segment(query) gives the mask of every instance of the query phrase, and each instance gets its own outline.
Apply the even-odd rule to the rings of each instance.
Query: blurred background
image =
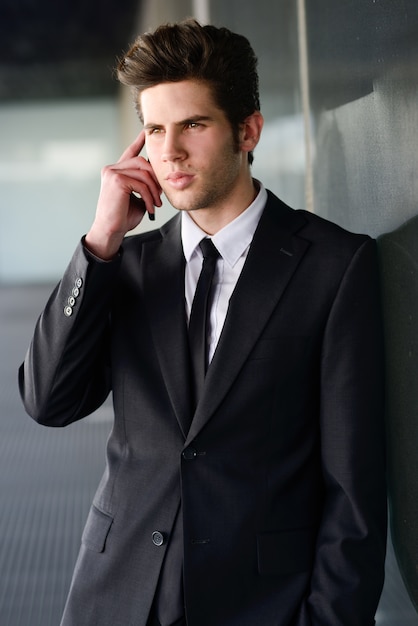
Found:
[[[118,85],[113,72],[116,62],[139,32],[190,16],[230,28],[249,37],[259,59],[261,99],[266,128],[255,154],[254,175],[292,207],[311,210],[355,232],[365,232],[379,239],[387,345],[388,377],[387,422],[391,524],[385,586],[376,620],[378,626],[418,625],[418,469],[417,465],[418,419],[417,385],[418,214],[418,2],[411,0],[260,0],[256,3],[239,0],[104,0],[100,1],[2,0],[0,7],[0,620],[2,626],[58,626],[88,508],[104,466],[104,450],[113,415],[108,403],[84,422],[59,431],[37,427],[24,413],[17,392],[17,369],[25,354],[37,318],[55,282],[59,279],[76,245],[93,220],[102,166],[115,161],[140,130],[129,92]],[[158,212],[154,225],[146,220],[139,230],[163,224],[174,212],[166,203]]]

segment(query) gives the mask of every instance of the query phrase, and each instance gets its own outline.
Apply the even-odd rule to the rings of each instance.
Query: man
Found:
[[[255,56],[246,39],[229,31],[188,21],[160,28],[139,38],[119,66],[119,80],[131,86],[144,129],[116,164],[104,168],[96,217],[41,317],[20,376],[21,393],[28,412],[40,423],[62,427],[94,411],[113,392],[115,422],[108,444],[107,467],[89,513],[62,626],[172,626],[371,626],[382,587],[386,532],[386,506],[382,422],[381,331],[374,242],[366,236],[351,234],[305,211],[293,211],[251,177],[250,163],[262,129]],[[211,262],[215,269],[208,311],[205,379],[199,379],[199,364],[195,364],[195,294],[202,265],[201,239],[210,239],[220,255]],[[124,236],[159,205],[161,190],[180,213],[159,230],[131,237]],[[150,162],[138,155],[145,145]]]

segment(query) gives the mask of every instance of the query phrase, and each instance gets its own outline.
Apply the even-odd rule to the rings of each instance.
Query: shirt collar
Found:
[[[262,183],[256,181],[259,191],[255,199],[245,211],[215,234],[212,238],[214,244],[218,250],[225,262],[232,267],[234,266],[250,244],[267,200],[267,193]],[[200,255],[199,242],[208,235],[201,229],[197,225],[186,211],[183,211],[181,215],[181,234],[183,249],[186,261],[188,263],[195,252]]]

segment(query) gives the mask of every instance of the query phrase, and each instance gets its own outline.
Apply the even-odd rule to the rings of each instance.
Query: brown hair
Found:
[[[201,80],[210,83],[215,102],[224,112],[230,122],[235,137],[237,140],[239,126],[248,116],[260,109],[257,67],[257,58],[248,40],[243,36],[232,32],[226,28],[220,28],[210,25],[201,26],[195,19],[188,19],[179,23],[162,25],[154,31],[139,36],[117,67],[118,80],[132,89],[138,113],[142,120],[139,101],[142,90],[166,82],[176,82],[189,79]],[[252,153],[249,153],[249,163],[253,160]]]

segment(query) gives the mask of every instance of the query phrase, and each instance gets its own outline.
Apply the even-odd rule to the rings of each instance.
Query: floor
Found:
[[[87,419],[64,429],[48,429],[37,425],[26,415],[20,401],[17,386],[17,369],[23,359],[36,320],[51,289],[51,285],[39,286],[0,286],[0,495],[1,499],[0,524],[0,626],[58,626],[79,545],[80,536],[92,497],[104,467],[104,450],[112,419],[111,408],[107,405]],[[418,626],[418,615],[412,606],[401,580],[391,547],[389,545],[386,582],[377,616],[377,626]]]

